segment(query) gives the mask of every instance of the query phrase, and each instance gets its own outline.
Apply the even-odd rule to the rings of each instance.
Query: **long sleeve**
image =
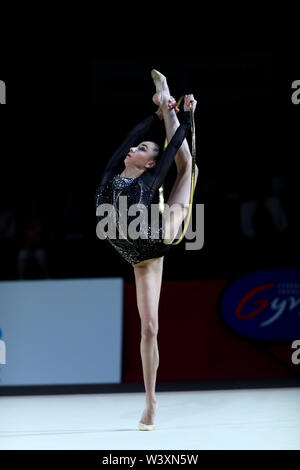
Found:
[[[181,146],[183,142],[186,137],[187,132],[190,126],[190,111],[185,111],[181,122],[175,133],[153,169],[149,171],[145,171],[140,177],[151,189],[155,191],[162,185],[167,174],[170,169],[175,157],[178,150]]]
[[[102,172],[100,185],[103,186],[114,174],[118,165],[123,161],[131,146],[137,145],[150,130],[154,122],[158,120],[158,117],[156,113],[153,113],[138,124],[131,130],[125,139],[119,147],[111,157],[103,172]]]

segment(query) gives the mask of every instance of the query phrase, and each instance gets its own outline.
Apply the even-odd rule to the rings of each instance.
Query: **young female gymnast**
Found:
[[[152,69],[152,77],[157,90],[152,100],[159,106],[158,110],[135,127],[110,159],[102,175],[100,183],[96,191],[95,200],[97,209],[101,204],[110,204],[114,208],[115,222],[119,222],[121,215],[119,196],[126,196],[128,209],[132,204],[141,204],[150,209],[153,199],[163,182],[175,158],[177,177],[167,202],[171,213],[168,218],[161,214],[156,229],[149,222],[140,224],[140,237],[136,239],[129,236],[119,238],[123,230],[116,224],[117,237],[106,238],[121,255],[133,266],[136,285],[137,304],[141,322],[141,337],[140,348],[146,397],[146,405],[139,423],[139,430],[155,430],[153,422],[158,405],[155,394],[156,377],[159,360],[157,339],[158,329],[158,309],[162,278],[164,254],[167,254],[178,231],[188,212],[192,165],[192,159],[186,137],[190,124],[190,102],[195,112],[197,102],[192,95],[185,95],[183,119],[180,124],[176,115],[177,110],[175,100],[171,97],[165,76]],[[152,141],[142,141],[143,137],[151,130],[152,126],[159,119],[163,119],[168,142],[168,145],[159,158],[159,146]],[[117,168],[122,161],[126,166],[119,174]],[[198,169],[195,165],[195,186],[198,178]],[[97,221],[104,220],[97,210]],[[130,218],[127,211],[126,220]]]

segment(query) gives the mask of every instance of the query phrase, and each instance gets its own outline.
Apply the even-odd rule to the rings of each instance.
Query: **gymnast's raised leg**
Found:
[[[178,231],[188,212],[190,193],[192,165],[192,158],[187,140],[185,138],[175,157],[175,161],[177,169],[177,177],[174,184],[168,199],[167,204],[170,210],[170,218],[165,218],[166,237],[163,242],[167,244],[172,243]],[[174,108],[176,103],[174,98],[170,97],[170,94],[166,79],[164,79],[160,90],[154,95],[154,102],[159,105],[163,116],[168,141],[169,143],[176,130],[179,126],[179,122]],[[184,110],[188,112],[191,101],[195,112],[197,102],[194,98],[192,94],[185,95],[184,104]],[[198,179],[198,168],[195,164],[195,187]],[[170,104],[173,105],[173,109],[169,110]]]

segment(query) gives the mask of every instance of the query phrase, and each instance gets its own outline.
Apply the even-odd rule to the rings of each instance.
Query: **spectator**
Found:
[[[0,209],[0,240],[15,240],[16,236],[16,221],[14,212],[8,207],[3,207],[5,208]]]
[[[280,197],[280,193],[284,186],[285,182],[285,177],[281,176],[273,176],[271,179],[271,194],[266,197],[264,203],[265,207],[269,212],[272,218],[276,231],[281,233],[287,231],[288,222],[287,221],[287,216],[285,211]]]
[[[266,178],[263,178],[255,189],[255,193],[251,189],[246,195],[241,203],[240,210],[240,217],[241,229],[244,236],[249,238],[257,236],[267,237],[275,233],[281,233],[286,231],[288,226],[286,213],[280,197],[280,193],[284,185],[285,178],[280,176],[272,176],[270,182],[270,186],[265,192],[266,182]]]

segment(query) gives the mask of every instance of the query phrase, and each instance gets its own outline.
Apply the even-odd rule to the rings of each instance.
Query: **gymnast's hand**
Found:
[[[176,115],[179,111],[179,109],[177,106],[176,101],[174,97],[170,96],[170,97],[168,101],[168,108],[169,110],[174,109],[176,113]],[[163,120],[163,114],[161,109],[160,106],[156,112],[160,120]],[[159,102],[156,95],[154,95],[153,100],[155,104],[159,105]]]
[[[187,94],[189,95],[185,95],[184,102],[184,111],[189,111],[190,109],[190,102],[192,102],[192,107],[193,111],[195,111],[197,103],[197,102],[194,98],[193,94]]]

